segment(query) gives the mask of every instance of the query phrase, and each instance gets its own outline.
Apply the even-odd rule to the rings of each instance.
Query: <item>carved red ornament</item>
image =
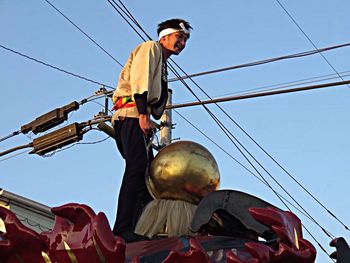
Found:
[[[5,222],[6,233],[0,233],[0,263],[45,263],[49,262],[56,263],[83,263],[87,262],[94,263],[125,262],[127,254],[131,263],[142,262],[144,256],[151,257],[160,252],[165,252],[164,256],[160,261],[165,263],[180,262],[191,263],[204,262],[255,263],[273,262],[278,263],[311,263],[315,261],[316,251],[312,244],[302,238],[301,221],[292,213],[283,211],[273,208],[250,208],[250,212],[256,220],[266,225],[276,233],[279,238],[273,246],[266,243],[253,241],[244,243],[244,248],[227,247],[228,242],[240,240],[233,237],[208,237],[204,236],[173,238],[127,244],[128,251],[126,254],[126,245],[121,238],[114,237],[106,217],[103,213],[95,214],[91,208],[85,205],[77,204],[67,204],[51,209],[55,216],[55,224],[52,230],[38,234],[21,223],[13,212],[0,206],[0,218]],[[219,245],[226,243],[225,247],[208,248],[208,241]]]

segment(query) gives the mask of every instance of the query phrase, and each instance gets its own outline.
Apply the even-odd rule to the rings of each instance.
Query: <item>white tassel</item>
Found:
[[[193,234],[190,230],[190,225],[197,206],[190,203],[183,201],[177,200],[157,199],[159,200],[154,200],[149,203],[144,210],[136,226],[135,233],[146,236],[150,237],[150,238],[156,235],[165,234],[169,237],[175,237],[183,235],[189,235]]]

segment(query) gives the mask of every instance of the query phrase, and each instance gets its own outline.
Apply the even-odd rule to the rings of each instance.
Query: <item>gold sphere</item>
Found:
[[[217,164],[211,153],[204,147],[197,143],[189,141],[178,141],[163,148],[157,155],[150,165],[150,172],[146,179],[147,186],[152,196],[156,199],[166,199],[181,200],[196,204],[207,194],[218,189],[220,177]]]

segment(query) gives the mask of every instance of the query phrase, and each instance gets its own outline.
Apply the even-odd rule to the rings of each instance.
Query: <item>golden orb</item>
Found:
[[[204,147],[197,143],[189,141],[178,141],[163,148],[156,156],[150,166],[150,172],[146,179],[147,186],[152,196],[156,199],[163,199],[182,200],[190,203],[197,204],[205,195],[218,189],[220,177],[217,164],[211,153]]]

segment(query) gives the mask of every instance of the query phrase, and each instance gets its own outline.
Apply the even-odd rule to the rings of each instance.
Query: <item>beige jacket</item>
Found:
[[[112,97],[113,104],[119,97],[130,96],[134,101],[134,94],[143,94],[146,90],[148,93],[147,101],[150,106],[155,103],[160,99],[162,89],[161,86],[162,64],[162,46],[157,42],[153,41],[149,41],[141,44],[132,51],[125,65],[120,74],[117,87]],[[136,106],[117,110],[112,117],[112,121],[125,117],[139,118],[139,115]]]

